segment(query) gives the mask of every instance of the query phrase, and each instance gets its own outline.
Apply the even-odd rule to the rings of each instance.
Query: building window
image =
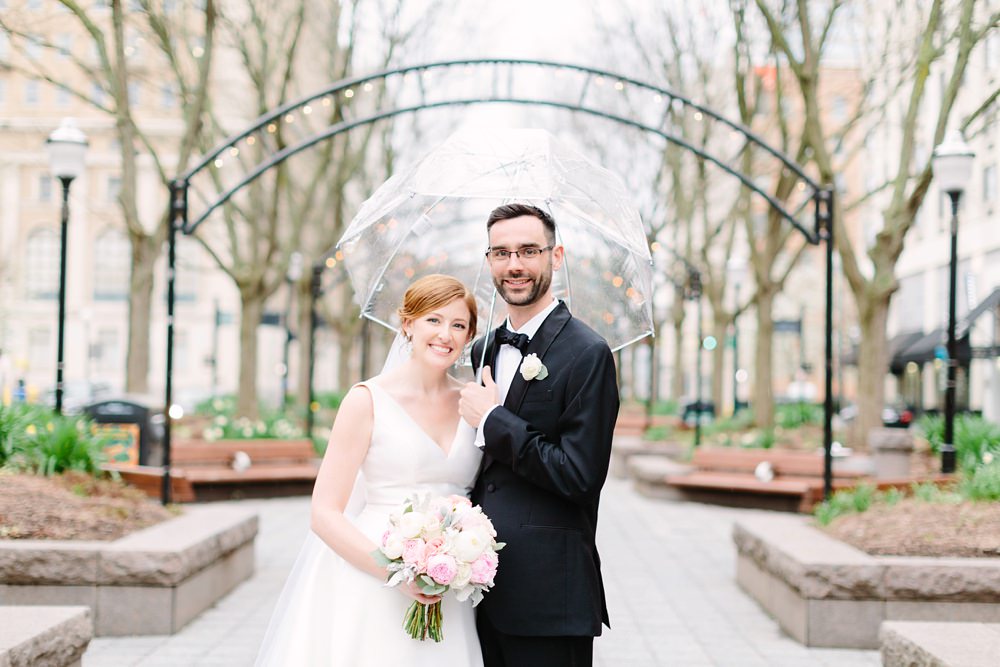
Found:
[[[58,107],[64,108],[70,105],[71,96],[69,90],[62,87],[57,88],[55,104]]]
[[[130,82],[128,85],[128,98],[130,106],[135,107],[139,106],[140,92],[139,85],[135,82]]]
[[[53,179],[50,175],[46,174],[39,175],[38,184],[38,199],[40,202],[47,203],[52,201]]]
[[[166,109],[171,109],[175,107],[176,103],[176,96],[174,88],[171,84],[162,84],[160,91],[161,94],[160,103],[161,108]]]
[[[34,80],[25,81],[25,88],[24,103],[28,106],[37,106],[39,102],[39,82]]]
[[[118,203],[120,198],[121,190],[121,178],[118,176],[109,176],[107,180],[107,201],[110,203]]]
[[[97,331],[96,340],[92,345],[91,357],[98,371],[107,372],[113,372],[121,369],[122,365],[120,342],[120,337],[116,329],[101,329]]]
[[[845,97],[841,95],[836,95],[833,99],[831,115],[833,121],[839,123],[845,122],[847,118],[847,101]]]
[[[997,198],[997,174],[996,163],[985,166],[983,173],[983,202],[994,202]]]
[[[104,100],[104,90],[100,84],[96,82],[92,84],[91,91],[91,102],[98,105],[102,105]]]
[[[72,50],[73,36],[67,33],[62,33],[57,36],[56,45],[57,43],[57,52],[60,58],[64,60],[71,56]]]
[[[34,327],[29,330],[28,335],[28,359],[29,367],[33,370],[43,369],[52,367],[54,354],[50,352],[51,343],[50,341],[51,333],[49,328],[45,327]]]
[[[41,229],[32,233],[27,240],[24,261],[24,282],[26,295],[32,299],[54,299],[58,296],[60,249],[60,238],[57,232],[47,229]]]
[[[131,249],[130,244],[125,234],[118,230],[107,230],[95,240],[94,255],[96,259],[94,267],[94,299],[105,301],[123,301],[128,299],[131,264]]]

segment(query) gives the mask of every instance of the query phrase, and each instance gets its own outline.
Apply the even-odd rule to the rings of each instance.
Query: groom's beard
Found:
[[[549,291],[552,280],[551,262],[545,268],[536,275],[532,275],[529,271],[518,271],[507,273],[499,277],[494,277],[494,285],[504,301],[513,306],[527,306],[533,304]],[[526,292],[514,293],[503,283],[504,279],[519,279],[528,278],[532,280],[531,289]]]

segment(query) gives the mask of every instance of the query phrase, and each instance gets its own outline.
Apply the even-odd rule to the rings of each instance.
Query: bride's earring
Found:
[[[412,335],[408,334],[405,331],[403,335],[404,336],[405,342],[403,346],[405,353],[408,355],[412,354]]]

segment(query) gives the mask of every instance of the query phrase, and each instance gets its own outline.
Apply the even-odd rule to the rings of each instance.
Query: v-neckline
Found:
[[[446,452],[443,446],[428,433],[389,391],[376,382],[370,382],[369,384],[376,386],[406,417],[417,429],[446,459],[450,458],[450,454],[454,450],[455,442],[458,436],[461,426],[461,415],[456,422],[453,435],[450,440],[449,448]]]

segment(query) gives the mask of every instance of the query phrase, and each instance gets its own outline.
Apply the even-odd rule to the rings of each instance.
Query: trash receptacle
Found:
[[[685,425],[689,427],[693,427],[697,421],[704,425],[713,421],[715,417],[715,407],[713,401],[704,400],[700,401],[694,400],[684,404],[682,411],[682,420]]]
[[[99,428],[111,437],[111,442],[107,445],[105,450],[110,462],[149,465],[151,452],[162,437],[162,427],[157,428],[157,424],[162,422],[162,418],[158,412],[146,405],[133,399],[118,398],[99,401],[85,406],[84,413],[92,419]]]

